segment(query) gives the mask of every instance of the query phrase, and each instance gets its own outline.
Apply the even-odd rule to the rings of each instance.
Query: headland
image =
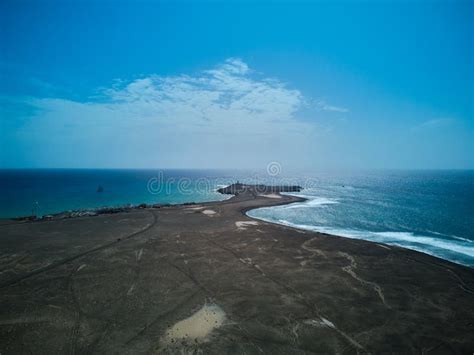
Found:
[[[0,354],[30,353],[263,353],[278,354],[295,353],[472,353],[474,324],[474,273],[472,269],[407,249],[301,230],[253,219],[244,214],[250,209],[299,202],[301,198],[279,194],[299,187],[263,187],[235,184],[220,191],[235,195],[226,201],[170,206],[144,206],[108,213],[34,221],[11,221],[0,226]]]

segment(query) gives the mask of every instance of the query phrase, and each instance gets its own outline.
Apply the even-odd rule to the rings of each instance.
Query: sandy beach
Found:
[[[258,194],[244,189],[236,196],[222,202],[135,209],[118,213],[43,221],[11,221],[0,224],[0,354],[41,353],[47,354],[66,353],[245,353],[249,354],[328,353],[376,353],[471,354],[474,349],[474,270],[424,254],[397,247],[300,230],[249,218],[244,212],[258,207],[292,203],[302,199],[272,191]]]

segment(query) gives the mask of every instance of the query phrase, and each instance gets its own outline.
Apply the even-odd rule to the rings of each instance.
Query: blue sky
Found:
[[[474,134],[473,3],[468,1],[274,2],[245,2],[72,1],[5,1],[0,3],[0,105],[0,167],[179,168],[264,168],[269,161],[276,161],[290,169],[425,168],[474,168]]]

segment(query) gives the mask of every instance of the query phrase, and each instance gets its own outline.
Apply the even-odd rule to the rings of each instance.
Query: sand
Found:
[[[201,212],[206,215],[211,216],[216,214],[216,211],[208,209],[205,210]]]
[[[250,209],[304,201],[294,196],[283,195],[279,198],[269,198],[244,190],[230,200],[199,204],[203,209],[189,210],[189,205],[137,209],[111,214],[37,222],[13,222],[0,225],[0,354],[35,353],[55,354],[68,353],[166,353],[223,354],[386,353],[471,353],[474,348],[473,328],[474,290],[474,273],[472,269],[411,250],[291,228],[249,218],[245,213]]]
[[[200,210],[205,208],[206,207],[199,206],[196,206],[192,207],[186,207],[185,210],[196,211]]]
[[[281,195],[273,193],[271,194],[261,194],[260,196],[268,198],[281,199]]]
[[[255,226],[259,225],[259,222],[253,221],[236,221],[235,223],[236,227],[240,230],[245,230],[250,226]]]

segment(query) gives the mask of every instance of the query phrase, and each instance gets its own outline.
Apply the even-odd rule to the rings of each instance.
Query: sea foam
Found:
[[[295,203],[287,205],[280,207],[283,209],[308,208],[318,207],[326,205],[336,204],[340,203],[338,199],[322,197],[315,196],[302,194],[296,194],[282,193],[282,194],[299,197],[305,198],[308,200],[307,201],[299,203]]]

